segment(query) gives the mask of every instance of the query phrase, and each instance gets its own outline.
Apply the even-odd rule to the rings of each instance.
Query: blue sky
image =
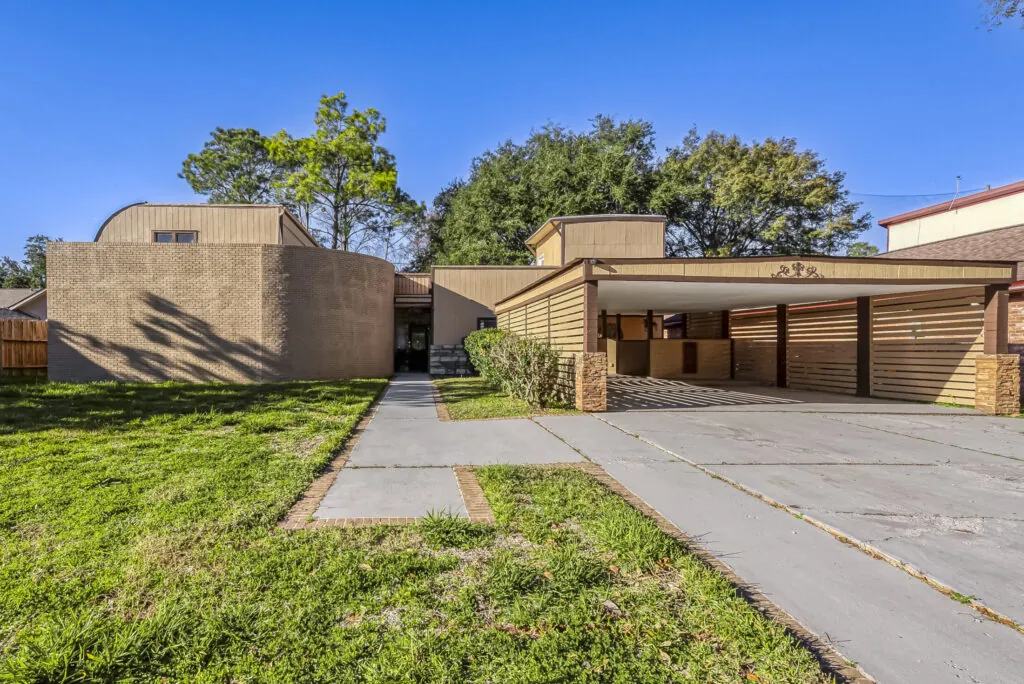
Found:
[[[951,192],[958,174],[966,190],[1024,179],[1024,87],[1024,31],[1010,25],[989,33],[980,26],[982,0],[816,1],[701,3],[522,2],[508,3],[384,2],[266,3],[253,0],[246,3],[6,2],[0,5],[0,195],[7,218],[0,230],[0,255],[19,256],[25,237],[39,232],[69,240],[90,240],[101,221],[119,206],[136,201],[198,201],[177,174],[184,156],[199,149],[215,125],[307,134],[319,95],[345,90],[353,107],[378,107],[389,120],[385,144],[397,157],[401,186],[426,202],[449,180],[465,174],[474,155],[551,120],[581,129],[595,113],[644,118],[655,124],[660,148],[676,144],[693,124],[751,139],[786,135],[821,154],[831,168],[845,171],[851,192],[883,195]],[[944,199],[940,197],[857,197],[876,219]],[[884,230],[876,227],[865,237],[884,247]]]

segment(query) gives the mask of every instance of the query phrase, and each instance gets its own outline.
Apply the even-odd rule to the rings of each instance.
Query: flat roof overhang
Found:
[[[1017,278],[1015,262],[856,258],[811,256],[807,257],[765,257],[706,259],[578,259],[499,302],[496,306],[499,313],[588,281],[597,281],[598,308],[621,313],[643,312],[650,310],[666,313],[745,309],[786,304],[803,304],[851,299],[862,296],[875,296],[984,285],[1011,285]]]

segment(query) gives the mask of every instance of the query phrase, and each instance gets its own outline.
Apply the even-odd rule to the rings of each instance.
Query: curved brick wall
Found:
[[[316,248],[270,245],[54,243],[48,255],[49,373],[52,380],[71,381],[105,380],[142,381],[256,382],[280,380],[386,376],[392,373],[394,267],[390,263],[371,257]]]

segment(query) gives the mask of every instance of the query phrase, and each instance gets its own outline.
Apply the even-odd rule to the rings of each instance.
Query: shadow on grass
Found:
[[[288,410],[299,405],[299,399],[321,401],[351,403],[371,401],[383,384],[383,380],[348,380],[344,381],[314,381],[244,385],[236,384],[128,384],[106,383],[75,384],[55,383],[40,384],[18,383],[0,383],[0,435],[60,428],[81,430],[118,429],[131,422],[161,416],[173,417],[214,412],[237,413],[258,407]]]

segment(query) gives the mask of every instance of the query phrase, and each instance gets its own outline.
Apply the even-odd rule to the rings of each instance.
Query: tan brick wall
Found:
[[[607,406],[607,361],[606,354],[602,352],[584,352],[574,355],[575,375],[575,405],[577,409],[590,412],[598,412],[605,411]]]
[[[375,258],[314,248],[271,245],[171,245],[96,243],[54,243],[48,255],[48,299],[50,319],[50,378],[65,381],[97,380],[239,382],[390,375],[393,362],[393,265]]]
[[[1016,354],[980,355],[975,359],[976,375],[976,388],[975,407],[979,410],[987,413],[999,415],[1019,413],[1020,407],[1020,357]]]

